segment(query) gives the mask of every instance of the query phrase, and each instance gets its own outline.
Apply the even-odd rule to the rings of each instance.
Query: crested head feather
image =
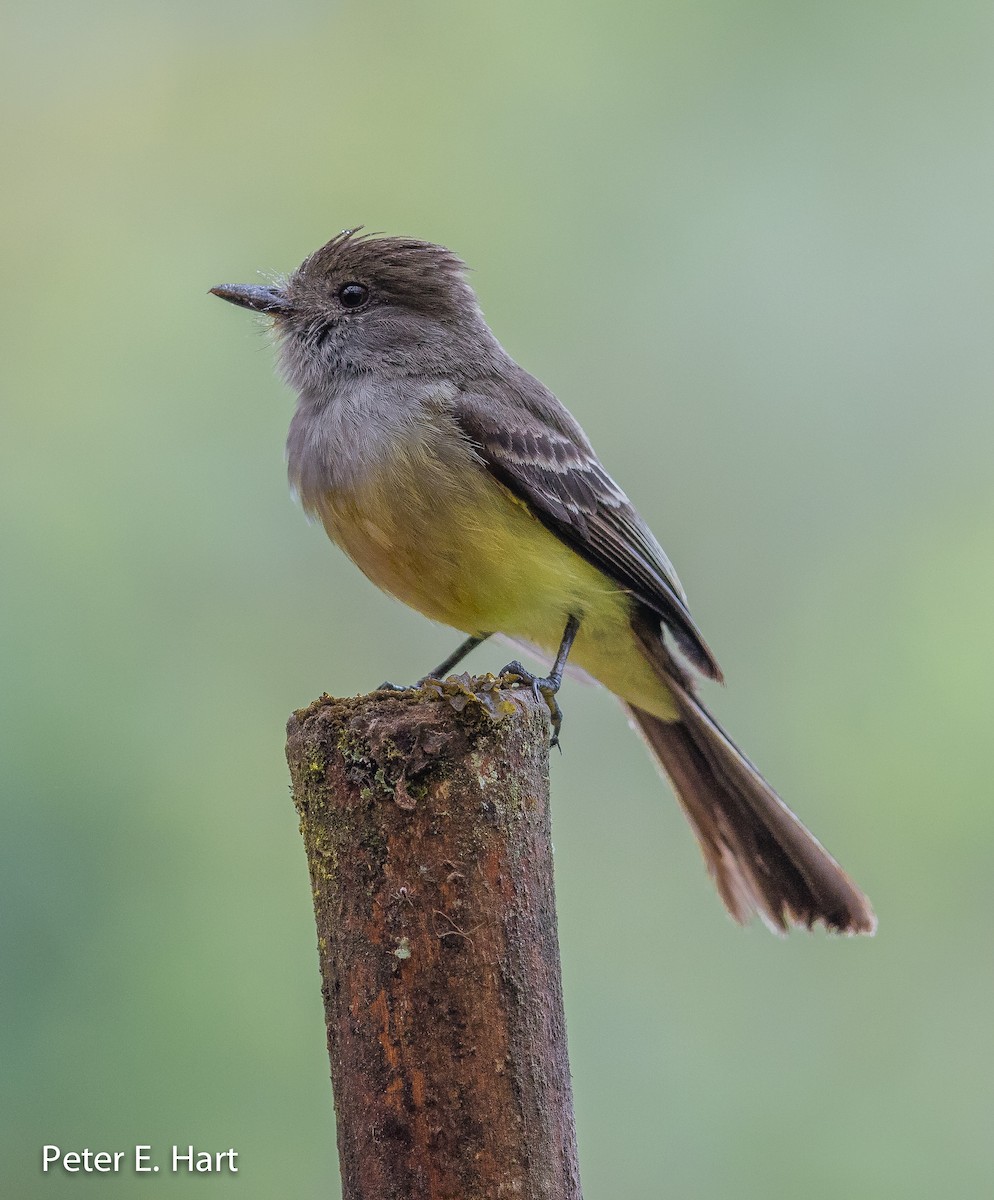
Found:
[[[470,305],[470,312],[477,309],[476,297],[465,278],[468,268],[461,258],[443,246],[415,239],[362,232],[362,226],[341,232],[308,257],[293,274],[287,285],[291,296],[320,300],[343,284],[354,281],[369,287],[379,303],[387,303],[430,316],[446,319],[458,318]]]

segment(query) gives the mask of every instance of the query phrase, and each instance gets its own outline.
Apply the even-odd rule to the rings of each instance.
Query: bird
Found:
[[[874,933],[877,921],[868,900],[725,732],[698,696],[697,678],[723,681],[722,671],[693,618],[674,567],[628,497],[605,470],[581,426],[551,391],[510,357],[486,322],[462,259],[443,246],[414,238],[366,234],[359,228],[338,233],[290,274],[266,285],[221,284],[212,294],[266,316],[276,337],[280,373],[298,397],[287,440],[289,482],[303,505],[374,585],[467,637],[431,675],[441,678],[491,635],[498,634],[553,659],[548,675],[538,677],[514,661],[503,672],[547,699],[556,741],[562,715],[556,698],[568,660],[617,696],[676,794],[700,845],[706,866],[728,911],[741,924],[757,915],[776,933],[817,924],[842,934]]]

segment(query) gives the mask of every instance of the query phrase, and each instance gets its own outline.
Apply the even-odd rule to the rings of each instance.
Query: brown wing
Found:
[[[462,395],[452,414],[492,474],[527,505],[538,519],[588,561],[610,577],[668,626],[681,650],[704,675],[721,681],[721,670],[688,611],[684,592],[669,560],[624,493],[604,470],[578,428],[573,432],[569,416],[561,409],[565,430],[554,429],[533,410],[519,413],[505,405],[497,408],[485,398]]]

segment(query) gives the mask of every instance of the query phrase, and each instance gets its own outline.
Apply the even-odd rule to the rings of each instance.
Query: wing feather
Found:
[[[685,594],[675,571],[661,547],[626,496],[601,465],[582,432],[556,401],[563,429],[555,428],[532,408],[517,415],[506,403],[498,409],[486,398],[463,394],[452,414],[483,462],[499,481],[528,505],[538,519],[582,556],[614,580],[668,627],[683,653],[706,676],[721,680],[721,670],[688,611]]]

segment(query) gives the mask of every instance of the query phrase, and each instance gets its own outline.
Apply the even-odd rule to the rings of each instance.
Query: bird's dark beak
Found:
[[[210,288],[211,293],[234,304],[265,313],[279,314],[289,312],[292,307],[284,292],[274,287],[245,285],[223,284]]]

